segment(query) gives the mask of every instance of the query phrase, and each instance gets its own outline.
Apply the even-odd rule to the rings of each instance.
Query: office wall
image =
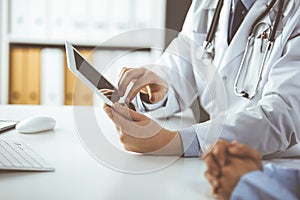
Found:
[[[166,9],[166,28],[169,29],[177,31],[180,31],[184,22],[185,18],[185,17],[192,2],[192,0],[167,0]],[[165,45],[167,46],[172,40],[174,38],[178,35],[174,34],[166,34],[165,39]]]

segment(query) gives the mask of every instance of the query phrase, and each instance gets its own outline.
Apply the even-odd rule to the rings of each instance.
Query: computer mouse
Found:
[[[33,117],[20,121],[16,126],[16,130],[17,130],[22,133],[35,133],[44,131],[51,130],[55,128],[56,122],[53,118],[44,116],[36,116],[38,117]]]

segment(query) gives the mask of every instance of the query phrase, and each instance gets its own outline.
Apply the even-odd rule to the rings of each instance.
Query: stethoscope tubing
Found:
[[[267,15],[274,6],[277,0],[272,0],[265,10],[256,19],[252,25],[250,29],[245,51],[240,65],[235,79],[233,88],[234,90],[234,95],[244,97],[248,99],[251,99],[257,94],[259,85],[262,79],[262,75],[264,67],[265,67],[266,61],[272,48],[274,42],[276,38],[276,34],[283,11],[284,0],[279,0],[279,7],[278,11],[273,28],[271,29],[270,36],[268,39],[268,43],[266,47],[266,52],[264,53],[263,60],[260,66],[259,73],[259,77],[255,85],[255,87],[251,95],[247,92],[243,90],[239,91],[238,88],[238,82],[239,82],[243,66],[245,62],[246,56],[248,52],[248,48],[250,44],[251,39],[253,39],[255,26]],[[224,0],[219,0],[217,6],[216,10],[214,14],[213,19],[206,38],[205,42],[203,43],[203,47],[206,52],[209,48],[212,52],[213,51],[212,55],[214,55],[214,52],[213,42],[217,28],[220,16],[221,10],[224,4]]]

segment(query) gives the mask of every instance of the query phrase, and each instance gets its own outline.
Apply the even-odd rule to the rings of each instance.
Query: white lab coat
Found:
[[[254,98],[250,100],[235,95],[233,91],[234,82],[245,48],[250,27],[259,14],[263,12],[270,0],[258,0],[254,3],[229,46],[227,40],[228,24],[231,0],[224,0],[224,5],[222,9],[215,41],[216,54],[213,63],[216,67],[210,66],[204,66],[197,55],[204,40],[218,0],[194,0],[188,13],[181,33],[172,43],[159,61],[160,67],[151,69],[170,83],[170,87],[168,100],[165,107],[160,109],[158,113],[166,113],[170,115],[190,106],[195,99],[200,97],[202,107],[210,114],[211,120],[204,123],[195,124],[189,131],[196,132],[201,147],[203,151],[207,144],[212,144],[218,137],[229,140],[236,139],[240,142],[245,143],[258,150],[264,155],[273,155],[286,150],[298,143],[300,138],[300,34],[300,0],[293,0],[285,1],[285,11],[277,32],[277,37],[270,56],[264,69],[258,92]],[[252,88],[251,84],[257,79],[260,60],[257,64],[255,57],[253,65],[249,67],[245,81],[242,85],[245,88]],[[261,21],[269,23],[274,21],[277,11],[277,6]]]

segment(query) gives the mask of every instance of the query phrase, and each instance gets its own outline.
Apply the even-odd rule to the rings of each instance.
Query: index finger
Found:
[[[128,70],[124,72],[124,73],[121,77],[118,82],[118,88],[119,86],[118,94],[119,96],[123,96],[125,93],[129,84],[143,75],[144,72],[142,70],[138,69],[128,69]]]
[[[221,166],[224,166],[227,162],[227,149],[230,144],[230,143],[224,140],[219,140],[215,145],[212,150],[212,153]]]

